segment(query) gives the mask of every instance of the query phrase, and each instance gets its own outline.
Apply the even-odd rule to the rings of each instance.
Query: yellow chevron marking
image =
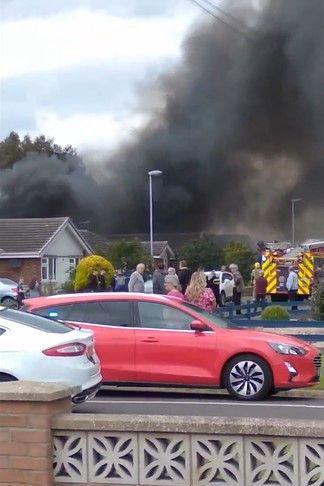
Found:
[[[266,271],[270,264],[271,263],[270,260],[266,260],[262,265],[263,272],[264,271]]]
[[[299,294],[303,294],[303,295],[307,294],[305,295],[309,294],[309,290],[308,289],[301,286],[299,286],[298,291]]]
[[[276,277],[276,266],[274,263],[270,265],[266,271],[264,271],[264,277],[269,280],[269,279],[274,277],[275,275]]]
[[[275,284],[271,287],[267,287],[267,292],[268,294],[275,293],[276,293],[276,284]]]
[[[303,263],[312,273],[313,269],[313,259],[312,257],[310,258],[305,255],[303,259]]]
[[[299,266],[299,270],[298,275],[305,275],[309,278],[311,279],[313,276],[313,272],[311,272],[308,268],[301,264]]]

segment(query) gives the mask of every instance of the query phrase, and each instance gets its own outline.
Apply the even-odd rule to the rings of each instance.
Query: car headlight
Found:
[[[269,344],[273,350],[280,354],[287,355],[295,355],[302,356],[306,354],[307,352],[306,350],[300,347],[295,346],[287,344],[279,343],[269,343]]]

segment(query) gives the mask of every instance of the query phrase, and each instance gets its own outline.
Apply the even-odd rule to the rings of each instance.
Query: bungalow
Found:
[[[150,252],[150,242],[144,239],[146,235],[112,235],[108,238],[88,230],[80,229],[79,232],[92,248],[96,251],[105,253],[110,244],[121,240],[128,241],[137,240],[145,252],[149,254]],[[174,251],[169,244],[168,241],[159,241],[153,241],[153,250],[154,260],[162,262],[165,268],[168,268],[170,263],[174,264],[176,260],[176,256]]]
[[[0,219],[0,276],[10,278],[16,281],[23,276],[27,285],[32,277],[38,278],[44,287],[51,285],[58,287],[64,283],[69,277],[69,272],[73,270],[82,257],[93,253],[92,248],[85,240],[69,218],[63,217],[61,218],[35,218],[13,219]]]

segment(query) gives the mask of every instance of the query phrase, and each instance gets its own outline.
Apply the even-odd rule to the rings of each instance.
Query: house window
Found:
[[[54,257],[45,257],[47,258],[42,258],[42,280],[46,280],[50,281],[52,280],[56,281],[56,258]]]
[[[69,258],[69,271],[70,273],[74,271],[79,262],[79,258],[75,257],[73,258]]]

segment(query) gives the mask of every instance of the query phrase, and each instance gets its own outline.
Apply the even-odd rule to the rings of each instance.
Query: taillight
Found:
[[[13,287],[15,288],[11,288],[11,291],[15,294],[19,293],[18,292],[18,291],[17,287]]]
[[[42,351],[44,355],[50,356],[61,357],[65,357],[80,356],[84,354],[85,354],[86,349],[86,345],[85,345],[81,343],[68,343],[70,344],[61,345],[50,348],[47,349]]]

